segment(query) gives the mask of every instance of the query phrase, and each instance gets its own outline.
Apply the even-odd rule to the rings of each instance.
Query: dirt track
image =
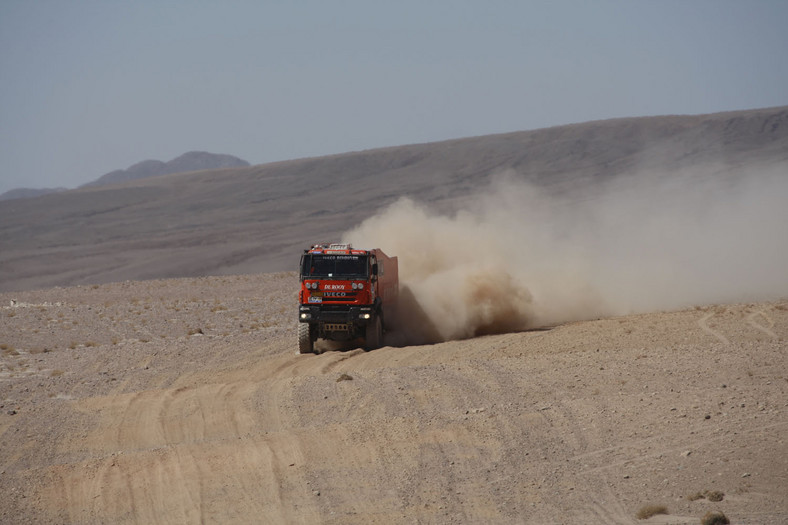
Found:
[[[295,275],[285,274],[122,283],[0,294],[0,510],[2,523],[696,523],[708,510],[721,510],[735,523],[788,523],[788,302],[715,306],[567,324],[552,329],[491,336],[428,346],[326,352],[317,356],[295,356]],[[669,514],[636,521],[636,511],[648,504],[666,505]],[[721,502],[689,498],[706,490],[725,493]]]

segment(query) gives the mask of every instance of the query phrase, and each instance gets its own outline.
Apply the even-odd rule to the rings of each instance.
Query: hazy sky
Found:
[[[15,187],[73,187],[145,159],[169,160],[192,149],[231,154],[256,163],[626,116],[699,113],[788,105],[788,0],[457,1],[240,1],[0,0],[0,193]]]

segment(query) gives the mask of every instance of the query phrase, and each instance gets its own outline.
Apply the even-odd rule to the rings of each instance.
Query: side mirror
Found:
[[[375,262],[372,266],[372,274],[373,276],[377,276],[378,274],[378,264],[376,263]]]

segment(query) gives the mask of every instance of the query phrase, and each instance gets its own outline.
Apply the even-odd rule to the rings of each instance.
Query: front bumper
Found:
[[[299,322],[312,323],[340,323],[364,326],[375,319],[375,308],[371,305],[362,305],[358,306],[344,305],[314,305],[302,304],[299,308]]]

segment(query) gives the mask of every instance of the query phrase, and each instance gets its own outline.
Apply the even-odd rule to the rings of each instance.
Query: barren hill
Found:
[[[747,168],[788,171],[788,107],[706,115],[650,117],[611,120],[426,144],[411,145],[275,163],[251,167],[158,177],[106,186],[85,188],[21,201],[0,201],[0,290],[19,290],[46,286],[170,277],[285,270],[294,267],[294,254],[311,241],[336,239],[342,233],[406,194],[442,212],[475,200],[498,174],[530,182],[555,193],[591,188],[611,179],[734,180],[752,176]]]

